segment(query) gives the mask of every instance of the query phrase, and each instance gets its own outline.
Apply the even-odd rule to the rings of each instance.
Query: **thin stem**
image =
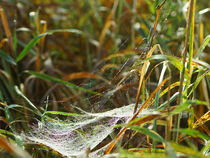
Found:
[[[171,74],[171,70],[168,64],[167,63],[168,67],[167,65],[169,72],[169,78],[170,76],[168,83],[168,87],[169,89],[167,95],[168,104],[167,105],[168,115],[167,120],[166,131],[165,129],[166,133],[166,136],[165,137],[167,141],[170,141],[171,137],[171,132],[170,134],[171,130],[171,121],[172,117],[170,115],[170,103],[171,89],[171,79],[172,75]]]
[[[185,66],[187,54],[187,50],[189,50],[189,44],[188,46],[190,31],[190,24],[192,19],[191,16],[192,18],[193,4],[193,0],[189,0],[189,4],[190,8],[189,9],[189,13],[187,25],[187,33],[185,39],[185,47],[183,53],[183,62],[182,60],[183,65],[183,69],[181,75],[180,80],[179,95],[177,101],[177,105],[181,105],[180,104],[182,101],[183,86],[184,78],[185,70]],[[177,134],[173,133],[175,134],[174,137],[174,141],[175,139],[177,143],[178,141],[178,136],[177,138],[178,134],[179,124],[178,119],[178,115],[176,115],[175,118],[175,128],[177,128]]]

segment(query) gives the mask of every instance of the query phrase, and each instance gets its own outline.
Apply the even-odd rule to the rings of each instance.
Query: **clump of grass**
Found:
[[[0,21],[2,33],[0,37],[0,111],[2,124],[0,126],[0,146],[2,150],[0,155],[10,157],[14,155],[18,157],[100,157],[104,156],[123,157],[204,157],[209,156],[210,147],[209,116],[209,72],[210,68],[208,55],[209,33],[206,25],[208,10],[205,10],[205,1],[190,0],[186,2],[158,1],[127,1],[123,0],[109,1],[52,1],[55,3],[37,1],[31,2],[21,1],[17,3],[10,1],[3,1],[0,7]]]

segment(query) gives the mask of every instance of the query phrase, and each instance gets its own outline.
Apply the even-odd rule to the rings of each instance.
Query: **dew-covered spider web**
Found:
[[[63,156],[72,157],[84,155],[88,149],[92,149],[102,142],[106,138],[112,133],[115,125],[120,121],[120,123],[125,123],[133,116],[133,112],[134,104],[129,105],[125,106],[111,110],[106,112],[98,113],[85,113],[80,115],[70,116],[64,121],[57,119],[51,119],[47,117],[42,121],[39,121],[37,125],[32,126],[31,132],[23,135],[25,139],[39,144],[43,144],[48,147],[58,152]],[[103,153],[106,146],[89,154],[93,157],[100,157]],[[143,110],[140,115],[148,115],[154,113],[152,110]]]

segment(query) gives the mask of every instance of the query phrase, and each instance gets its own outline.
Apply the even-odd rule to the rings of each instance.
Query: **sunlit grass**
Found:
[[[173,2],[168,0],[142,1],[117,0],[113,1],[69,1],[53,0],[51,1],[20,1],[16,3],[12,1],[2,1],[0,8],[0,64],[0,157],[72,157],[76,156],[93,157],[104,157],[113,155],[113,157],[206,157],[210,156],[209,106],[210,75],[209,54],[208,56],[210,36],[208,30],[209,26],[207,17],[208,13],[207,2],[194,0]]]

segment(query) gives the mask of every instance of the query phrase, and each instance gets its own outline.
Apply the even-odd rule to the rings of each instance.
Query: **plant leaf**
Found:
[[[33,38],[26,46],[21,52],[16,59],[16,62],[18,62],[22,60],[27,54],[32,47],[38,43],[41,38],[47,35],[52,35],[53,33],[64,32],[69,32],[77,34],[81,34],[83,33],[79,30],[75,29],[58,29],[56,30],[52,30],[45,33],[39,35]]]
[[[205,38],[203,43],[199,49],[195,57],[199,57],[201,53],[205,48],[209,42],[210,40],[210,35],[206,35],[208,36]]]
[[[154,140],[160,142],[164,143],[165,141],[158,133],[154,131],[147,128],[141,127],[134,125],[135,126],[130,126],[128,127],[143,134],[148,136]]]
[[[205,134],[198,131],[199,130],[189,129],[179,129],[180,132],[187,135],[198,137],[208,141],[210,138],[210,137]]]
[[[1,50],[0,51],[0,57],[8,62],[13,65],[16,65],[16,63],[14,59],[12,57],[5,53]]]
[[[188,100],[182,104],[178,106],[177,107],[172,113],[175,114],[177,114],[187,109],[188,109],[189,106],[193,104],[195,104],[199,105],[200,104],[207,105],[209,104],[203,101],[197,100]]]
[[[21,92],[17,86],[15,86],[15,90],[19,96],[20,95],[23,99],[24,97],[24,101],[25,99],[31,107],[34,108],[36,113],[41,116],[41,113],[33,103]]]
[[[55,78],[45,74],[37,72],[31,71],[26,71],[27,73],[33,75],[37,77],[45,80],[59,83],[70,87],[74,89],[80,90],[84,92],[86,92],[97,95],[103,95],[99,93],[91,90],[80,87],[70,82],[61,80],[62,79]]]

